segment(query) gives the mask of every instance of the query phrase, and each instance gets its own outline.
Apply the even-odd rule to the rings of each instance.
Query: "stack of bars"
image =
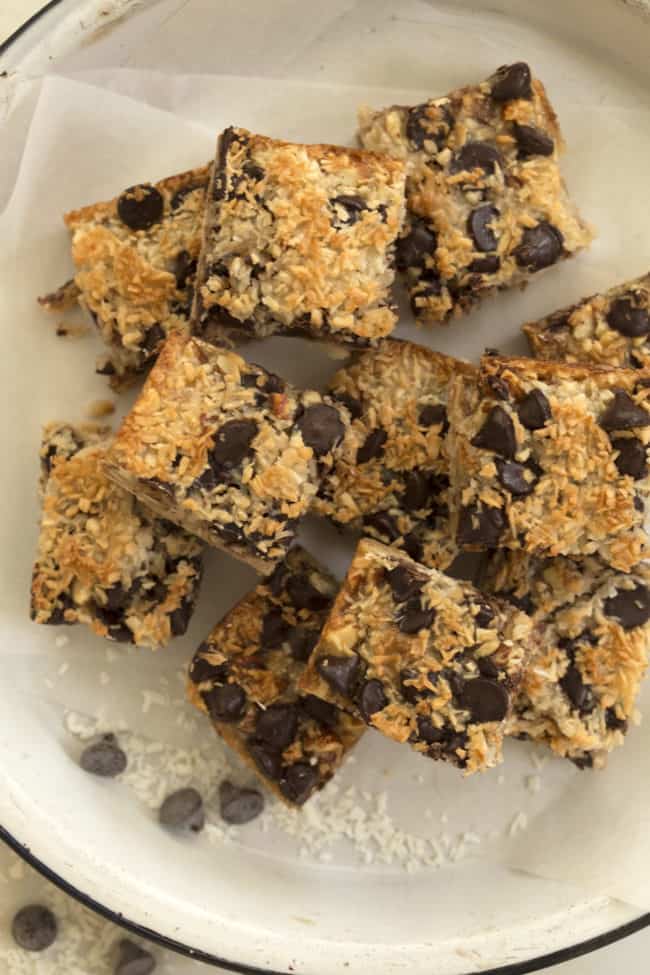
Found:
[[[414,314],[423,324],[456,318],[492,291],[520,284],[588,245],[592,234],[569,199],[559,171],[560,130],[542,85],[523,62],[501,67],[490,79],[420,105],[359,114],[362,149],[288,144],[231,127],[221,135],[213,165],[127,190],[117,199],[68,214],[76,278],[40,301],[53,310],[78,300],[90,313],[109,349],[99,368],[118,390],[149,370],[140,394],[114,438],[105,428],[48,426],[41,451],[43,518],[32,592],[32,617],[41,624],[88,623],[100,636],[157,648],[185,631],[197,596],[205,542],[251,564],[261,576],[259,584],[225,615],[197,649],[189,668],[189,697],[226,741],[284,801],[300,806],[328,781],[367,727],[472,774],[500,763],[504,736],[534,739],[583,768],[604,766],[608,753],[624,742],[648,659],[650,596],[644,519],[649,490],[650,383],[642,369],[650,360],[650,282],[644,277],[523,327],[537,359],[485,356],[477,367],[391,336],[398,319],[390,293],[396,269],[403,273]],[[295,334],[350,347],[351,358],[322,392],[299,389],[238,355],[236,340]],[[362,538],[342,585],[295,541],[300,520],[309,511]]]

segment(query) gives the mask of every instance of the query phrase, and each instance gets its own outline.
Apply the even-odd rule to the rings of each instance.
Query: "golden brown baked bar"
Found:
[[[505,602],[481,594],[468,583],[457,581],[436,570],[423,567],[399,551],[366,538],[359,543],[355,557],[301,681],[301,688],[349,711],[389,737],[431,757],[446,760],[471,773],[499,763],[506,719],[511,713],[512,697],[520,680],[523,664],[534,643],[532,620]]]
[[[176,333],[167,340],[135,404],[123,422],[108,457],[107,472],[114,481],[135,494],[156,513],[180,524],[218,548],[227,550],[267,574],[285,554],[295,536],[297,523],[310,507],[325,472],[332,463],[332,451],[343,437],[348,413],[317,392],[296,390],[277,376],[243,360],[237,353]]]
[[[202,570],[202,543],[168,522],[152,517],[133,496],[109,481],[102,470],[110,440],[108,428],[87,425],[52,424],[45,428],[40,455],[43,507],[37,556],[33,572],[31,614],[34,621],[52,625],[86,623],[99,635],[121,642],[131,642],[156,649],[185,632],[196,601]]]
[[[230,332],[242,338],[264,337],[272,333],[293,334],[365,345],[390,333],[398,320],[389,295],[394,275],[393,247],[404,216],[404,163],[368,152],[327,145],[298,145],[255,135],[242,128],[229,128],[220,137],[208,199],[193,321],[194,333],[207,338]]]
[[[407,224],[397,246],[397,268],[406,272],[413,312],[422,320],[440,322],[465,311],[491,291],[516,285],[588,245],[593,234],[579,216],[566,191],[558,163],[562,140],[557,119],[540,80],[532,78],[529,65],[521,62],[501,67],[491,78],[413,107],[395,106],[380,111],[360,110],[360,139],[366,148],[390,154],[407,162]]]
[[[608,564],[625,572],[648,554],[648,540],[643,528],[647,497],[650,492],[646,453],[650,438],[650,388],[639,372],[518,359],[483,358],[477,387],[454,382],[450,398],[453,507],[452,520],[458,542],[465,548],[515,548],[539,556],[599,554]]]
[[[188,694],[193,704],[211,716],[215,729],[276,794],[291,804],[301,805],[333,776],[348,750],[358,741],[366,726],[325,701],[300,692],[297,684],[328,613],[338,586],[334,578],[301,547],[294,547],[270,577],[259,584],[219,622],[198,649],[190,667]]]
[[[522,328],[529,341],[533,354],[541,359],[574,362],[591,362],[599,365],[613,367],[648,368],[650,364],[650,272],[642,277],[617,285],[602,293],[593,294],[571,306],[555,312],[535,322],[526,323]]]

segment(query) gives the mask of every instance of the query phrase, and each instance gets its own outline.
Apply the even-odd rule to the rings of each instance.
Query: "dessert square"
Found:
[[[494,766],[500,761],[505,722],[511,711],[513,697],[521,677],[522,668],[533,643],[532,620],[506,602],[479,593],[473,586],[418,564],[399,551],[366,538],[360,542],[350,568],[301,681],[302,689],[345,709],[389,737],[435,759],[443,759],[470,773]]]
[[[32,577],[31,616],[38,623],[54,625],[85,623],[99,635],[112,640],[157,649],[185,632],[193,611],[202,573],[202,543],[168,522],[155,518],[130,494],[108,480],[103,468],[110,441],[108,427],[52,424],[45,428],[40,454],[43,509],[37,555]]]
[[[650,367],[650,273],[618,285],[604,292],[594,294],[570,306],[555,312],[535,322],[526,323],[522,328],[530,344],[533,354],[540,359],[573,362],[588,362],[611,367],[646,368]]]
[[[256,135],[241,128],[228,128],[221,134],[209,190],[193,320],[195,334],[210,339],[230,332],[235,338],[261,338],[277,333],[365,345],[390,333],[398,320],[389,294],[394,275],[394,244],[404,216],[404,163],[381,155],[336,146],[291,144]]]
[[[483,549],[504,547],[538,556],[572,555],[581,557],[596,554],[613,567],[626,572],[641,561],[649,551],[643,520],[650,486],[646,455],[650,438],[650,387],[641,374],[631,370],[610,370],[525,359],[483,358],[477,386],[454,382],[450,396],[452,511],[452,526],[460,547]]]
[[[365,725],[327,702],[300,691],[297,684],[326,619],[338,587],[334,578],[301,547],[295,546],[270,577],[261,582],[220,621],[197,650],[189,670],[188,694],[193,704],[210,716],[217,732],[280,798],[298,807],[332,778],[347,752],[365,731]]]
[[[232,351],[175,333],[167,340],[135,404],[120,427],[108,457],[107,472],[116,483],[135,494],[157,514],[181,525],[212,545],[232,553],[267,575],[283,557],[295,537],[297,523],[310,507],[325,472],[332,463],[332,452],[343,437],[348,413],[315,391],[299,391],[260,367],[249,363]]]
[[[587,246],[593,235],[569,198],[557,163],[563,144],[557,119],[541,81],[532,77],[528,64],[520,62],[500,67],[494,75],[478,85],[471,85],[413,107],[395,106],[380,111],[360,110],[360,139],[365,148],[386,152],[407,162],[407,222],[397,246],[397,267],[406,273],[413,313],[423,321],[440,322],[465,312],[491,291],[516,285]]]

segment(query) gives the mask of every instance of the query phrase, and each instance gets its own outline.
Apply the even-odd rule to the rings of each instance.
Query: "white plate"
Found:
[[[111,688],[120,690],[122,713],[141,719],[141,692],[165,679],[172,683],[195,643],[253,579],[248,570],[215,554],[190,637],[155,657],[118,653],[109,667],[102,642],[75,631],[66,650],[55,647],[54,632],[25,620],[36,511],[35,491],[37,430],[42,418],[80,407],[103,387],[91,377],[92,349],[77,347],[70,353],[28,321],[3,323],[2,389],[11,395],[4,413],[1,560],[3,576],[0,665],[0,820],[7,839],[28,848],[32,861],[100,910],[200,956],[239,969],[323,975],[364,972],[455,975],[466,972],[525,972],[623,935],[650,922],[626,905],[561,884],[517,874],[481,858],[411,874],[392,866],[361,867],[348,849],[338,849],[328,865],[301,860],[287,835],[247,830],[231,845],[209,845],[205,836],[186,841],[169,837],[127,787],[94,781],[79,771],[62,720],[64,694],[56,695],[57,669],[65,658],[74,662],[64,699],[92,714],[110,695],[97,680],[98,669],[110,671]],[[55,65],[60,71],[121,66],[180,72],[226,72],[378,86],[395,85],[438,93],[511,59],[526,57],[552,80],[553,96],[562,84],[579,99],[592,86],[615,90],[622,104],[647,86],[650,25],[644,3],[591,0],[586,21],[584,0],[460,2],[330,0],[329,4],[291,0],[209,4],[168,0],[153,4],[61,0],[5,50],[10,112],[4,120],[0,200],[8,198],[36,94],[20,91],[23,77],[37,78]],[[446,813],[454,831],[472,830],[478,818],[501,826],[516,810],[517,788],[497,786],[497,775],[469,783],[368,734],[342,781],[372,790],[384,781],[395,823],[417,833],[427,808]],[[505,327],[516,348],[516,322],[589,289],[603,269],[601,262],[567,265],[525,294],[504,296],[451,331],[419,337],[438,347],[476,356]],[[283,372],[282,357],[293,356],[291,379],[306,373],[295,367],[295,356],[307,356],[312,374],[331,365],[300,343],[288,341],[259,353]],[[149,732],[171,745],[187,743],[165,710],[153,708]],[[507,778],[524,780],[528,756],[515,745],[508,755]],[[318,548],[334,558],[343,550],[330,534],[310,528]],[[643,269],[633,262],[650,257],[620,252],[615,263],[620,276]],[[550,788],[561,789],[565,770],[553,772]],[[581,178],[566,164],[579,198]]]

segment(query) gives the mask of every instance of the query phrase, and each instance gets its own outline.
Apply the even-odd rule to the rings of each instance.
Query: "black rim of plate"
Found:
[[[84,906],[108,920],[138,936],[187,957],[245,975],[285,975],[285,973],[264,969],[219,957],[191,947],[141,925],[108,908],[74,886],[36,857],[32,852],[0,824],[0,839],[41,875]],[[642,930],[650,925],[650,913],[646,913],[634,920],[588,940],[537,957],[521,963],[515,963],[484,971],[482,975],[524,975],[572,960],[612,944]],[[61,4],[64,0],[50,0],[23,23],[4,41],[0,43],[0,56],[4,55],[15,42],[46,14]]]

